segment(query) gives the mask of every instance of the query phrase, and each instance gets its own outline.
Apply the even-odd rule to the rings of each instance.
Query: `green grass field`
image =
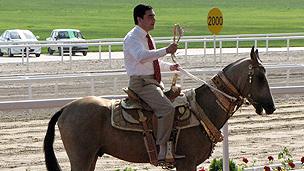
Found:
[[[157,23],[156,28],[152,33],[154,37],[159,36],[171,36],[173,23],[178,23],[185,28],[185,36],[194,35],[210,35],[207,26],[207,15],[209,10],[213,7],[217,7],[221,9],[224,17],[224,26],[221,34],[244,34],[267,33],[283,33],[304,32],[304,0],[257,0],[253,1],[245,0],[181,0],[148,0],[144,1],[136,0],[89,0],[85,1],[81,0],[0,0],[0,32],[9,29],[19,28],[20,29],[29,29],[36,35],[40,36],[40,40],[45,40],[49,35],[52,29],[59,28],[73,28],[80,29],[87,39],[116,38],[121,38],[134,26],[132,14],[133,7],[140,2],[144,2],[153,6],[157,16]],[[297,42],[297,45],[303,41]]]

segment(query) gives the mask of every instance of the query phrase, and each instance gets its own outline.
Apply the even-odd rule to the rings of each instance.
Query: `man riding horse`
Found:
[[[173,71],[178,69],[178,64],[174,64],[163,61],[159,59],[167,54],[172,54],[176,52],[177,48],[177,44],[173,43],[164,48],[158,49],[155,48],[155,44],[149,32],[154,29],[156,20],[155,17],[155,13],[152,7],[147,5],[139,4],[134,9],[133,14],[135,26],[130,32],[128,32],[124,39],[124,45],[123,49],[124,53],[124,60],[127,73],[130,78],[129,83],[129,88],[134,92],[146,103],[152,108],[158,120],[156,143],[159,147],[158,160],[160,161],[166,159],[167,143],[170,137],[174,119],[174,115],[175,109],[171,102],[164,94],[163,89],[163,85],[161,81],[160,69],[169,70]]]

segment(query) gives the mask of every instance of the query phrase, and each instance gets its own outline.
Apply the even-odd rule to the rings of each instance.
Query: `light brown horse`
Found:
[[[149,163],[149,159],[145,147],[142,134],[137,132],[124,131],[111,127],[111,100],[90,96],[72,102],[65,106],[52,117],[49,123],[44,142],[44,149],[46,166],[49,171],[59,171],[60,167],[54,153],[53,147],[55,127],[57,120],[63,143],[71,164],[71,170],[76,171],[94,171],[97,159],[104,154],[108,154],[115,157],[126,161],[140,163]],[[264,109],[267,114],[273,113],[275,108],[273,100],[265,74],[265,69],[259,60],[258,51],[253,48],[250,54],[251,58],[241,59],[225,67],[222,72],[229,82],[233,85],[237,92],[232,92],[224,85],[217,88],[228,94],[237,98],[240,103],[242,98],[247,98],[250,103],[255,107],[257,114],[261,114]],[[181,130],[177,144],[176,153],[185,155],[185,158],[176,160],[176,171],[195,171],[197,166],[204,161],[210,156],[214,144],[203,130],[201,125]],[[208,86],[203,85],[195,89],[196,94],[195,98],[199,106],[203,108],[206,114],[217,129],[221,128],[229,118],[231,113],[227,113],[217,102],[218,99]]]

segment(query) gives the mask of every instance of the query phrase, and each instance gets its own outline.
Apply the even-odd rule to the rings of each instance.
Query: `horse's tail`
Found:
[[[49,122],[46,134],[44,140],[44,151],[46,166],[48,171],[61,171],[61,169],[59,165],[56,157],[54,151],[53,147],[55,132],[55,126],[57,121],[63,110],[62,108],[61,110],[57,112],[54,114]]]

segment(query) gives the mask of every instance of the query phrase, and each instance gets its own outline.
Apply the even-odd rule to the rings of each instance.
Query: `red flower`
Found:
[[[268,160],[271,161],[275,160],[274,159],[272,156],[268,156]]]
[[[201,168],[197,171],[207,171],[203,168],[205,167]]]
[[[247,164],[248,163],[248,159],[244,157],[243,156],[242,161]]]
[[[282,169],[279,165],[277,168],[278,171],[282,171]]]
[[[304,164],[304,155],[301,159],[301,163]]]
[[[292,168],[296,167],[294,166],[296,165],[292,162],[288,162],[288,165]]]
[[[270,167],[268,166],[264,166],[264,171],[271,171]]]

